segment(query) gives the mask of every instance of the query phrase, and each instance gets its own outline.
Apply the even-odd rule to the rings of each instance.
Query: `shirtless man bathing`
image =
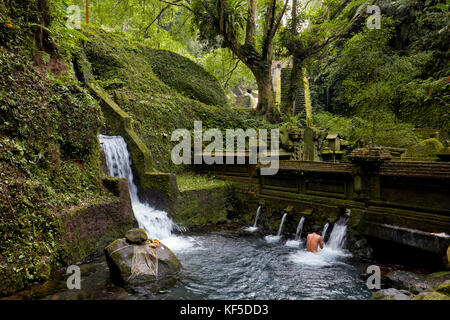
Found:
[[[307,235],[307,250],[308,252],[317,253],[318,251],[318,247],[320,244],[320,248],[323,249],[324,247],[323,241],[321,236],[315,232],[312,233]]]

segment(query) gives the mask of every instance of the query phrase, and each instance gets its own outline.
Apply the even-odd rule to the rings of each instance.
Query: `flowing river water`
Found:
[[[149,291],[144,287],[126,291],[122,288],[114,285],[109,278],[109,271],[104,257],[100,257],[93,261],[81,266],[81,290],[69,290],[66,286],[66,275],[58,273],[49,281],[43,285],[37,285],[19,294],[14,298],[53,299],[256,299],[368,299],[371,293],[361,275],[365,273],[368,264],[352,257],[342,246],[346,231],[345,223],[336,223],[324,248],[315,254],[307,252],[302,241],[283,239],[280,235],[264,238],[243,228],[195,233],[180,234],[180,229],[171,221],[166,212],[156,210],[139,200],[130,164],[130,158],[125,142],[122,137],[99,136],[105,154],[110,175],[124,177],[128,179],[134,214],[139,226],[145,229],[150,237],[158,238],[176,254],[183,266],[179,280],[174,287],[157,293]]]

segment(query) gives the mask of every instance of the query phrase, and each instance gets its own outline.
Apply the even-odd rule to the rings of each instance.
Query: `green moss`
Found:
[[[216,79],[199,65],[184,57],[172,52],[164,50],[157,50],[149,49],[144,51],[145,55],[149,61],[153,71],[164,83],[181,93],[186,97],[197,100],[210,105],[225,105],[227,102],[225,94],[223,90]]]
[[[401,156],[402,160],[404,158],[413,157],[417,158],[434,157],[442,148],[443,150],[443,146],[441,142],[435,138],[430,138],[419,142],[419,143],[408,148]]]
[[[126,142],[135,166],[141,180],[143,180],[146,173],[150,171],[154,171],[151,153],[132,128],[131,123],[131,117],[118,106],[115,102],[111,100],[108,94],[100,87],[89,81],[87,84],[93,94],[100,103],[107,125],[108,129],[113,134],[122,136]]]
[[[175,206],[175,213],[174,218],[176,223],[184,227],[200,226],[210,223],[218,223],[225,222],[227,218],[226,202],[227,186],[217,187],[208,186],[208,188],[194,189],[184,191],[179,193]]]
[[[65,212],[58,215],[59,225],[58,231],[61,236],[58,240],[61,250],[61,256],[67,264],[72,264],[94,253],[101,252],[107,244],[114,240],[123,236],[133,225],[132,215],[126,216],[123,213],[119,198],[113,197],[107,201],[103,198],[86,201],[80,206],[70,209]]]
[[[93,199],[109,199],[112,195],[103,187],[100,166],[100,149],[97,136],[103,121],[100,108],[97,103],[76,80],[70,66],[62,58],[55,44],[47,41],[47,27],[51,20],[49,2],[44,0],[27,2],[25,8],[20,0],[0,3],[0,21],[7,21],[13,25],[13,29],[3,30],[4,24],[0,24],[0,194],[0,294],[6,294],[23,287],[30,283],[46,279],[53,268],[61,262],[64,251],[58,243],[61,225],[55,215],[68,207],[76,206]],[[30,27],[35,23],[43,26],[43,47],[37,48],[41,43],[35,41],[35,31],[42,28]]]
[[[203,175],[188,173],[184,173],[176,177],[179,190],[181,192],[193,190],[200,190],[207,189],[224,187],[227,183],[223,180],[216,179],[213,177]]]
[[[429,275],[429,277],[434,278],[445,277],[449,277],[450,279],[450,271],[442,271],[440,272],[436,272]]]
[[[437,287],[436,291],[438,291],[440,293],[444,294],[448,296],[450,296],[450,281],[447,281]]]
[[[444,294],[434,291],[426,291],[428,292],[423,292],[413,297],[412,300],[450,300],[450,297]]]

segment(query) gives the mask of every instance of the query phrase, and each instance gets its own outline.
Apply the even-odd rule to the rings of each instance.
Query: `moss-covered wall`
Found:
[[[94,253],[102,252],[105,246],[115,239],[123,237],[126,232],[133,227],[133,214],[129,192],[127,179],[111,178],[109,177],[104,179],[104,184],[115,194],[115,198],[108,200],[91,201],[86,204],[65,210],[57,215],[61,227],[59,232],[60,236],[59,241],[63,251],[61,255],[66,264],[70,264],[74,263]]]
[[[62,29],[54,30],[64,21],[56,20],[52,23],[53,14],[60,14],[61,8],[48,0],[12,1],[0,1],[0,295],[11,293],[33,282],[45,280],[53,268],[63,263],[64,251],[60,244],[61,230],[57,214],[69,208],[92,202],[102,203],[116,199],[103,184],[100,168],[100,148],[97,136],[103,121],[99,105],[77,81],[66,52],[56,40],[64,33]]]
[[[173,217],[175,222],[182,227],[195,227],[205,225],[211,223],[222,223],[227,221],[227,195],[231,186],[223,181],[195,175],[185,175],[177,177],[179,190],[174,206],[174,213]]]
[[[91,82],[87,82],[87,85],[95,98],[96,97],[100,104],[105,120],[103,127],[105,132],[111,135],[119,135],[123,137],[126,142],[136,170],[141,180],[145,180],[144,175],[148,172],[154,171],[153,164],[153,160],[149,150],[134,131],[131,124],[131,117],[118,106],[101,87],[98,86]]]
[[[175,213],[174,218],[176,223],[183,227],[201,226],[210,223],[222,223],[227,221],[227,212],[225,204],[226,194],[225,187],[217,187],[217,188],[194,190],[181,192],[178,196],[175,208]]]

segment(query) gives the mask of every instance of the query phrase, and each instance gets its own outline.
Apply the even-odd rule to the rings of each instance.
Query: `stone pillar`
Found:
[[[310,161],[314,161],[315,150],[315,146],[314,142],[315,134],[314,130],[308,127],[304,131],[304,141],[303,160]]]
[[[355,166],[353,174],[354,180],[354,191],[357,195],[356,198],[364,201],[370,200],[379,201],[381,197],[379,170],[384,161],[389,161],[391,158],[390,153],[384,149],[380,148],[373,148],[367,149],[363,148],[361,149],[356,149],[350,154],[349,159]]]

